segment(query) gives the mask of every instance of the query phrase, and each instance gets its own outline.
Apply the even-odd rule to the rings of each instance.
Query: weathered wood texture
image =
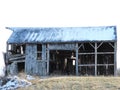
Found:
[[[49,68],[49,60],[50,62],[49,58],[50,60],[50,55],[49,44],[47,44],[47,75],[49,75],[49,70],[50,66]]]
[[[76,43],[76,75],[78,75],[78,43]]]
[[[95,76],[97,76],[97,43],[95,43]]]
[[[46,64],[45,60],[40,60],[41,61],[37,60],[37,45],[33,44],[27,44],[26,47],[26,53],[25,66],[25,71],[27,74],[31,74],[32,76],[32,74],[37,75],[41,75],[42,76],[46,75]],[[44,57],[42,58],[44,59]]]
[[[18,73],[18,67],[17,62],[13,62],[10,66],[9,64],[9,73],[12,75],[17,75]]]
[[[49,44],[49,49],[52,50],[75,50],[75,44],[74,43],[72,44]]]

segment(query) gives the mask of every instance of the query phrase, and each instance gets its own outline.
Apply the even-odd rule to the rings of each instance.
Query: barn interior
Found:
[[[52,76],[53,74],[56,75],[75,75],[75,57],[74,59],[75,55],[75,52],[70,50],[51,50],[50,53],[50,60],[49,71]]]
[[[95,75],[95,68],[96,66],[97,74],[98,75],[114,75],[114,43],[110,42],[111,43],[105,42],[101,42],[96,44],[97,45],[96,48],[96,53],[95,50],[95,43],[79,43],[79,51],[78,58],[79,74],[82,75]],[[95,58],[97,58],[97,59],[95,63]]]
[[[79,47],[78,50],[78,71],[79,75],[93,75],[94,77],[95,73],[98,75],[103,75],[105,76],[110,75],[114,75],[114,43],[112,42],[97,42],[95,47],[95,43],[94,42],[92,43],[87,42],[89,43],[84,42],[86,43],[79,43],[78,46]],[[72,50],[50,50],[50,63],[49,67],[50,74],[55,74],[62,75],[66,74],[69,75],[75,75],[75,70],[76,72],[75,66],[76,66],[74,62],[75,60],[76,62],[76,52]],[[64,69],[65,65],[65,59],[67,59],[67,69]],[[75,57],[72,60],[71,56]]]

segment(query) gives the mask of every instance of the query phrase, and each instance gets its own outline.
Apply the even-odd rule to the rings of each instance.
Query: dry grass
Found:
[[[65,76],[61,77],[50,77],[45,79],[41,79],[39,78],[38,80],[38,78],[32,81],[33,85],[32,85],[28,87],[22,88],[17,89],[20,90],[120,90],[120,77],[82,77],[68,76]]]

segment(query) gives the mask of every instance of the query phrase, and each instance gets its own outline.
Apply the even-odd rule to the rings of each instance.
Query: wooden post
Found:
[[[76,74],[78,77],[78,43],[76,43]]]
[[[117,44],[118,43],[114,42],[114,76],[117,76],[117,58],[116,60],[117,54]]]
[[[47,75],[49,75],[49,51],[50,53],[49,48],[49,44],[47,44]]]
[[[8,73],[9,70],[8,69],[8,62],[9,62],[8,58],[9,60],[8,55],[8,45],[10,44],[6,43],[6,50],[5,61],[4,59],[5,63],[6,70],[5,71],[5,75],[8,75],[9,71]]]
[[[5,60],[5,64],[8,64],[8,45],[10,44],[6,43],[6,53]]]
[[[43,74],[44,75],[46,76],[47,74],[47,64],[46,59],[47,61],[47,57],[46,54],[47,56],[46,52],[47,54],[46,49],[46,44],[42,44],[42,57],[43,63],[42,61]]]
[[[97,43],[95,43],[95,76],[97,76]]]

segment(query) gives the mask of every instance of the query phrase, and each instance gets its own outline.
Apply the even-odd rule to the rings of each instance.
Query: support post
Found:
[[[9,47],[8,49],[9,44],[7,42],[6,44],[6,53],[5,60],[5,64],[8,64],[8,51]]]
[[[5,63],[6,70],[5,71],[5,75],[8,75],[9,71],[8,73],[8,64],[9,60],[7,59],[9,59],[8,52],[8,45],[10,44],[6,43],[6,50],[5,61],[4,59]]]
[[[95,76],[97,76],[97,43],[95,43]]]
[[[50,53],[49,48],[49,44],[47,44],[47,75],[49,75],[49,51]]]
[[[116,60],[117,54],[117,42],[115,42],[114,45],[114,76],[117,76],[117,58]]]
[[[78,43],[76,43],[76,74],[78,77]]]

